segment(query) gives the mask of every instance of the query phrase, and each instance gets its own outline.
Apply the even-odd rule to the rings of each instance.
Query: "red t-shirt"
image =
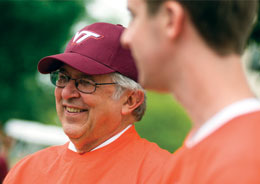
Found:
[[[209,136],[196,145],[190,148],[188,148],[184,145],[177,151],[171,159],[164,167],[165,172],[160,183],[167,184],[244,184],[260,184],[260,111],[240,116],[230,121],[221,127]]]
[[[135,183],[152,184],[157,184],[160,177],[164,171],[160,170],[161,166],[168,160],[171,155],[170,153],[159,148],[156,144],[148,142],[144,139],[140,138],[135,129],[133,126],[116,140],[110,144],[101,148],[81,155],[68,149],[68,144],[48,148],[26,157],[11,169],[4,182],[4,184],[82,184],[131,184]]]

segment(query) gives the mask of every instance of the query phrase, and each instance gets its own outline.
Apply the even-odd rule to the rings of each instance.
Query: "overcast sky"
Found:
[[[99,21],[111,22],[111,20],[117,21],[113,23],[119,23],[125,26],[128,26],[129,20],[130,18],[129,13],[127,9],[127,0],[94,0],[92,5],[86,5],[88,11],[93,17],[98,18]]]

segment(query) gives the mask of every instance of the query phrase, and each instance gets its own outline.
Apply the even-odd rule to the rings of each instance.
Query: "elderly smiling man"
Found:
[[[27,184],[76,184],[80,183],[97,184],[109,184],[158,183],[157,180],[163,171],[159,169],[167,160],[171,154],[166,151],[161,149],[155,144],[140,138],[135,130],[133,123],[142,119],[146,107],[145,102],[145,93],[141,87],[137,82],[137,74],[135,66],[129,50],[123,49],[120,44],[120,36],[124,28],[122,26],[105,23],[95,23],[84,28],[75,35],[68,44],[64,53],[43,58],[38,65],[39,71],[44,74],[50,73],[51,82],[56,86],[55,93],[57,113],[62,124],[63,130],[72,141],[64,145],[52,147],[45,149],[27,157],[20,161],[10,172],[3,183],[8,184],[12,183]]]

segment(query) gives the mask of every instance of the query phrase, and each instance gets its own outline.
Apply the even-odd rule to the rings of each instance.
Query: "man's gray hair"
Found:
[[[136,120],[139,121],[141,120],[145,112],[146,108],[146,95],[145,91],[141,86],[140,84],[129,78],[120,74],[121,73],[111,73],[111,77],[113,81],[117,83],[116,88],[116,90],[113,96],[114,99],[118,99],[122,96],[125,91],[125,90],[138,91],[142,91],[144,94],[144,99],[143,103],[139,106],[133,111],[133,115],[134,115]]]

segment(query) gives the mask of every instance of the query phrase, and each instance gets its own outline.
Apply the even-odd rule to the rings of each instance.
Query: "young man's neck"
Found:
[[[247,98],[254,97],[253,93],[250,90],[245,77],[241,64],[241,58],[237,55],[233,55],[222,57],[205,53],[200,57],[199,53],[190,63],[189,70],[181,71],[184,76],[185,80],[180,81],[180,83],[173,86],[171,91],[179,102],[184,106],[192,120],[194,129],[197,129],[216,113],[228,105],[240,100]]]

